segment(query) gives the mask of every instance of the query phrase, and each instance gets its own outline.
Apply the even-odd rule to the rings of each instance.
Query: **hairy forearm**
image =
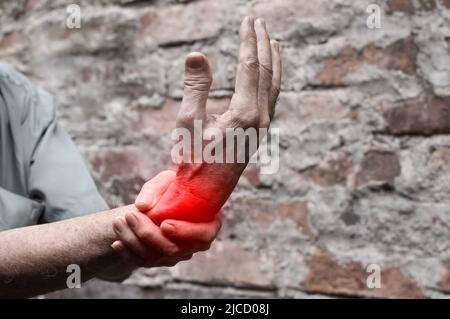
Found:
[[[28,297],[66,287],[67,273],[67,265],[76,264],[81,267],[81,280],[85,281],[102,274],[107,270],[111,270],[116,265],[120,268],[121,262],[119,258],[113,251],[110,246],[116,238],[112,225],[114,218],[136,211],[135,205],[124,207],[49,224],[38,225],[5,231],[0,233],[0,297]]]

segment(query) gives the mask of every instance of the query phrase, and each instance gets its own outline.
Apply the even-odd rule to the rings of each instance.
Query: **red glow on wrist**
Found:
[[[204,194],[199,192],[206,187],[198,187],[193,189],[200,194],[195,194],[191,187],[189,188],[174,182],[170,186],[152,210],[147,213],[154,223],[158,225],[163,221],[169,219],[182,220],[192,222],[209,222],[213,220],[223,204],[219,199],[223,196],[218,196],[218,194]]]

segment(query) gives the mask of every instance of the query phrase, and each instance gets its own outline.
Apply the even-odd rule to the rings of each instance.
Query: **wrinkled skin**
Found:
[[[133,264],[143,266],[173,265],[180,261],[190,259],[195,252],[206,250],[217,235],[221,225],[218,213],[234,189],[252,154],[245,154],[246,163],[180,163],[176,172],[164,171],[145,184],[135,202],[136,207],[146,215],[130,214],[114,222],[114,230],[119,238],[111,247]],[[240,31],[240,46],[234,94],[227,111],[221,115],[207,114],[205,109],[212,80],[211,70],[207,59],[202,53],[192,53],[187,56],[185,66],[184,94],[177,120],[177,128],[187,128],[193,135],[194,120],[202,120],[204,130],[208,128],[218,128],[225,134],[226,128],[268,128],[274,113],[281,83],[281,60],[278,42],[269,39],[264,20],[246,17],[242,23]]]
[[[274,113],[276,101],[280,90],[281,74],[281,61],[278,42],[269,39],[264,20],[246,17],[241,25],[240,34],[240,41],[239,62],[237,68],[235,91],[227,111],[220,115],[206,114],[206,104],[212,81],[211,71],[207,58],[200,53],[191,53],[186,57],[184,96],[177,119],[177,127],[185,128],[191,131],[193,136],[194,120],[202,120],[204,130],[208,128],[219,128],[225,137],[225,128],[256,128],[268,128]],[[175,180],[170,185],[153,208],[149,211],[144,194],[138,198],[136,204],[139,209],[144,212],[158,225],[164,220],[169,219],[184,220],[194,222],[207,222],[213,220],[234,189],[252,154],[245,154],[246,163],[181,163],[178,167]]]

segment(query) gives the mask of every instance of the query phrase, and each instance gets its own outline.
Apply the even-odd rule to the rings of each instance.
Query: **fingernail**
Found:
[[[145,195],[148,197],[151,197],[146,200],[145,201],[142,197],[144,196],[141,194],[139,194],[136,199],[135,201],[135,205],[138,209],[142,211],[142,210],[146,210],[150,209],[148,202],[150,202],[154,199],[151,196],[150,194]]]
[[[132,228],[135,228],[136,227],[138,223],[137,218],[134,213],[131,213],[127,214],[127,221],[128,225]]]
[[[122,220],[119,216],[114,222],[113,227],[114,231],[118,233],[122,233],[121,232],[123,228]]]
[[[115,249],[116,250],[120,250],[122,246],[121,242],[120,241],[116,241],[111,244],[111,248]]]
[[[150,209],[149,205],[146,202],[142,201],[138,201],[138,199],[135,203],[135,205],[139,210],[144,212]]]
[[[187,60],[187,66],[192,69],[198,69],[202,68],[204,63],[204,59],[202,55],[191,55]]]

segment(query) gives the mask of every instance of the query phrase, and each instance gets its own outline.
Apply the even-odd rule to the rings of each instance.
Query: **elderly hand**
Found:
[[[217,235],[221,226],[220,217],[216,217],[213,221],[205,223],[192,223],[184,221],[174,220],[166,220],[158,226],[153,223],[151,219],[144,214],[138,213],[129,213],[124,217],[120,217],[114,221],[113,226],[118,239],[112,244],[112,248],[131,264],[140,267],[172,266],[181,261],[190,259],[194,253],[201,251],[207,250]],[[144,185],[137,199],[137,203],[145,203],[150,210],[153,203],[157,202],[167,189],[171,183],[175,180],[175,172],[171,171],[163,171]]]
[[[187,56],[185,68],[185,79],[184,94],[177,120],[177,127],[186,129],[195,135],[195,121],[201,121],[203,132],[207,129],[212,128],[222,133],[223,139],[222,143],[227,148],[225,137],[227,129],[251,129],[268,128],[274,113],[276,101],[279,93],[281,80],[281,60],[278,42],[269,39],[264,20],[246,17],[242,23],[240,31],[240,48],[235,87],[235,91],[228,109],[225,113],[218,115],[207,114],[206,107],[208,95],[212,81],[212,76],[207,58],[200,53],[192,53]],[[237,145],[237,153],[246,152],[244,161],[239,162],[235,153],[232,162],[221,163],[201,161],[197,163],[186,161],[179,164],[175,178],[158,201],[153,203],[151,211],[148,201],[138,202],[136,206],[148,215],[154,223],[158,225],[166,220],[184,220],[194,222],[208,222],[212,221],[232,192],[255,149],[246,151],[246,145]],[[183,152],[191,151],[183,148]],[[204,151],[204,139],[202,145]],[[230,150],[226,148],[225,153]]]

